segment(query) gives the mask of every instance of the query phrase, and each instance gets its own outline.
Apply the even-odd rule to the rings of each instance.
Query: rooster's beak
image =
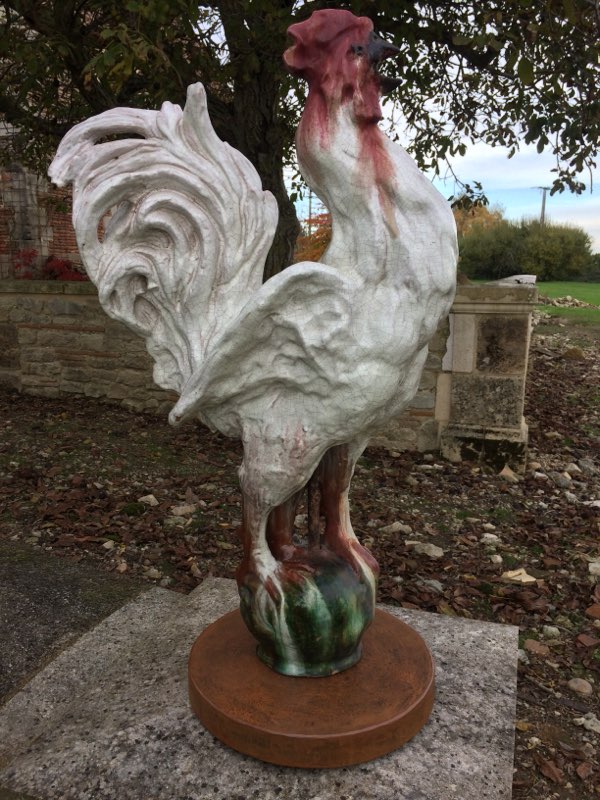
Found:
[[[382,61],[399,53],[400,49],[373,33],[371,33],[367,47],[367,53],[369,60],[376,70],[377,65]],[[379,75],[380,85],[382,94],[387,94],[400,86],[402,82],[400,79],[393,78],[383,75]]]
[[[371,63],[376,64],[385,59],[399,53],[400,49],[373,33],[371,33],[369,37],[369,41],[367,45],[367,53]]]

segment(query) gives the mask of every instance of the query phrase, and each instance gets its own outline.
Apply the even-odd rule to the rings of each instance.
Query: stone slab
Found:
[[[0,540],[0,700],[17,689],[36,671],[86,631],[146,588],[147,584],[100,572],[92,565],[78,564],[62,559],[22,542]]]
[[[454,312],[480,313],[478,305],[481,309],[481,313],[504,313],[508,310],[513,313],[520,311],[528,313],[536,303],[538,294],[536,286],[531,284],[518,284],[503,282],[482,283],[458,284],[453,307]]]
[[[518,428],[521,424],[523,416],[524,388],[524,376],[506,377],[458,374],[453,374],[451,389],[451,419],[453,424],[471,425],[475,423],[482,429],[493,427]]]
[[[508,800],[511,795],[516,687],[517,628],[388,607],[388,611],[412,625],[427,640],[436,661],[438,694],[430,722],[407,746],[381,759],[354,767],[325,770],[302,770],[268,765],[231,751],[206,732],[189,710],[187,698],[187,656],[194,639],[210,622],[238,605],[234,581],[210,579],[187,597],[157,587],[112,614],[55,659],[0,710],[0,786],[47,800],[239,800],[255,797],[268,800]]]

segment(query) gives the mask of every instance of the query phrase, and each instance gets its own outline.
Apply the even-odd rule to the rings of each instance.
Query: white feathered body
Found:
[[[167,103],[159,113],[116,108],[77,126],[64,138],[49,174],[58,183],[74,183],[74,223],[84,263],[106,311],[145,337],[156,363],[155,381],[181,395],[169,418],[173,423],[199,415],[208,425],[245,442],[241,485],[269,507],[277,506],[305,485],[325,452],[334,445],[355,442],[357,455],[370,435],[405,408],[417,390],[429,340],[452,302],[456,259],[455,225],[449,207],[407,154],[377,129],[367,144],[348,103],[339,107],[325,137],[308,103],[298,136],[299,160],[306,179],[332,212],[333,238],[321,262],[296,263],[261,286],[262,266],[275,228],[277,207],[246,158],[217,139],[207,115],[204,89],[198,84],[190,87],[185,111]],[[98,236],[98,224],[109,209],[114,209],[103,238]],[[97,143],[100,138],[116,134],[144,136]]]

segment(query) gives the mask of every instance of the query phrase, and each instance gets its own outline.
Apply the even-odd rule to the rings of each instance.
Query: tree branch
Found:
[[[59,137],[64,135],[70,129],[71,125],[67,123],[62,124],[42,118],[33,113],[30,108],[23,108],[11,98],[0,92],[0,114],[4,115],[7,122],[23,125],[23,120],[25,120],[27,125],[31,130],[44,135],[49,135]]]

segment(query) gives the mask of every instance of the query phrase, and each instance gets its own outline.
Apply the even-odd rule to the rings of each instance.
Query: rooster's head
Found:
[[[305,21],[290,26],[288,33],[293,41],[293,45],[284,52],[284,60],[290,72],[307,80],[310,89],[322,93],[330,104],[352,101],[357,116],[364,121],[377,121],[382,118],[379,102],[380,94],[390,91],[399,83],[376,72],[378,64],[386,58],[399,52],[397,48],[374,34],[372,21],[365,17],[357,17],[347,10],[317,10]]]

